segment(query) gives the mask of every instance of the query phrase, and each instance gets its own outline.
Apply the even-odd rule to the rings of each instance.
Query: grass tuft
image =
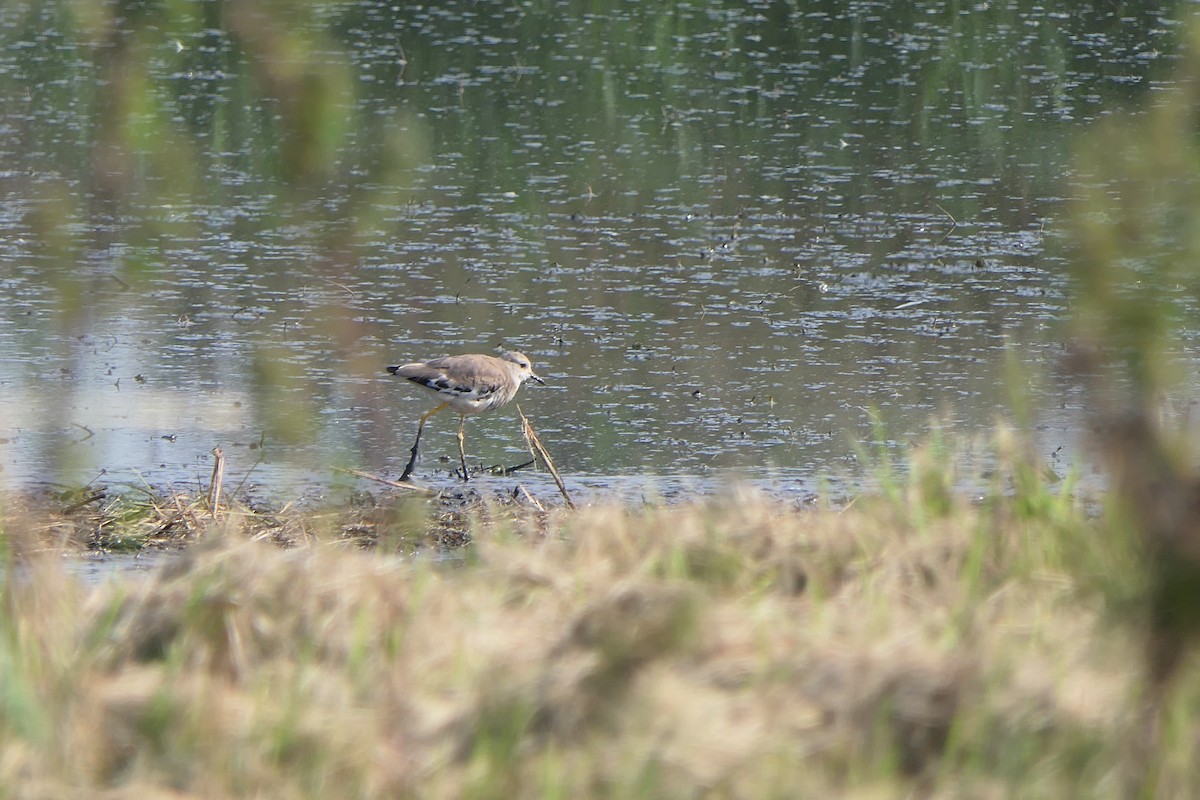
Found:
[[[47,540],[91,542],[75,533],[102,528],[158,529],[169,518],[191,526],[185,499],[156,498],[118,523],[115,500],[68,512],[7,504],[4,529],[12,532],[12,565],[0,588],[0,785],[21,787],[14,796],[530,797],[1121,796],[1120,770],[1142,687],[1139,639],[1109,611],[1127,543],[1101,533],[1105,523],[1004,432],[994,446],[1000,466],[966,496],[958,472],[934,475],[948,443],[918,452],[910,474],[841,508],[801,508],[746,488],[680,506],[533,510],[488,503],[453,509],[470,544],[453,563],[418,555],[444,552],[443,506],[396,498],[325,510],[228,508],[198,516],[187,546],[147,578],[87,587],[61,573]],[[1182,797],[1199,791],[1185,715],[1176,715],[1162,740],[1157,781]],[[1200,674],[1182,675],[1179,698],[1200,698]]]

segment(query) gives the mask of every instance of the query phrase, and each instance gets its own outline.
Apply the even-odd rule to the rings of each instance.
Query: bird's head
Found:
[[[515,351],[506,351],[501,354],[501,358],[512,363],[516,364],[519,369],[520,379],[522,383],[528,380],[533,380],[540,384],[545,385],[545,381],[533,371],[532,364],[528,357],[522,353]]]

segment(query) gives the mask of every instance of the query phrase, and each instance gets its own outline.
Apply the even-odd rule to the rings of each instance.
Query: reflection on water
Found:
[[[510,345],[529,353],[550,386],[526,389],[519,400],[568,476],[692,476],[703,485],[714,469],[815,485],[823,474],[854,472],[854,442],[869,440],[876,410],[890,439],[902,446],[939,414],[968,431],[987,427],[1004,404],[1001,363],[1008,348],[1036,374],[1052,373],[1065,304],[1064,269],[1054,250],[1071,134],[1093,119],[1150,91],[1174,58],[1174,24],[1145,9],[1127,15],[1009,1],[959,13],[954,5],[859,3],[842,13],[764,3],[646,8],[624,4],[441,4],[398,11],[381,2],[325,3],[294,21],[315,62],[319,95],[342,112],[320,132],[334,147],[327,164],[316,155],[324,140],[286,135],[289,116],[317,101],[256,60],[261,43],[236,16],[242,4],[207,3],[89,30],[21,4],[0,10],[0,181],[7,199],[0,213],[0,482],[89,481],[97,471],[156,483],[204,481],[214,445],[225,448],[233,472],[270,486],[323,477],[337,464],[399,473],[426,396],[382,373],[386,363]],[[512,412],[469,421],[472,455],[486,464],[519,461],[523,444]],[[1078,403],[1071,387],[1055,386],[1038,396],[1049,450],[1072,441]],[[96,73],[115,74],[114,64],[143,64],[145,84],[124,102],[118,133],[97,124],[113,101]],[[437,417],[428,434],[422,473],[438,473],[438,453],[454,454],[453,422]],[[312,155],[297,179],[286,167]]]

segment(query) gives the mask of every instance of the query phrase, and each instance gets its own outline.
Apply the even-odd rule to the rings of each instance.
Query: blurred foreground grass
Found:
[[[955,797],[1124,796],[1127,753],[1141,685],[1141,642],[1121,619],[1124,599],[1137,595],[1139,541],[1090,512],[1008,433],[995,439],[1000,466],[981,495],[964,497],[950,457],[938,447],[917,451],[909,469],[881,474],[881,491],[840,509],[797,508],[746,490],[682,506],[539,512],[485,505],[461,520],[474,541],[453,564],[397,555],[441,523],[406,498],[386,501],[365,512],[293,512],[303,536],[265,536],[261,515],[228,510],[217,524],[195,507],[195,542],[149,579],[89,588],[64,576],[58,560],[36,555],[58,531],[50,514],[10,506],[2,524],[12,551],[0,596],[0,798],[115,797],[496,797]],[[1182,674],[1156,758],[1159,796],[1195,796],[1200,789],[1190,717],[1200,695],[1200,675]],[[372,536],[355,535],[353,519],[367,519]]]

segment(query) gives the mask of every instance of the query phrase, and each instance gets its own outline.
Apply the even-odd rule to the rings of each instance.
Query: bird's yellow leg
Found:
[[[400,482],[406,482],[413,471],[417,459],[420,440],[424,425],[429,418],[450,406],[449,402],[444,402],[422,415],[419,419],[418,429],[416,439],[411,449],[411,454],[410,459],[403,472],[400,478]]]
[[[465,415],[460,415],[460,424],[458,428],[458,440],[460,451],[460,457],[462,465],[464,482],[469,481],[469,473],[465,456],[465,437],[464,433]]]

